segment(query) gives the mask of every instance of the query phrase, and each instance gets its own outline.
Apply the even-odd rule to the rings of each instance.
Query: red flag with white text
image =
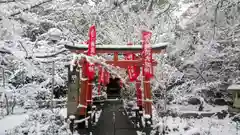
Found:
[[[136,85],[135,83],[136,87],[136,92],[137,100],[137,104],[138,106],[142,106],[142,94],[141,85],[141,81],[140,80],[136,80]]]
[[[153,68],[152,61],[153,63],[152,56],[152,49],[150,43],[151,36],[152,34],[151,32],[143,31],[142,34],[142,43],[143,47],[142,45],[143,49],[142,51],[143,57],[143,74],[145,77],[149,79],[153,77]]]
[[[105,70],[104,73],[104,85],[107,85],[109,82],[110,77],[110,73]]]
[[[88,56],[94,56],[96,53],[96,29],[94,25],[90,27],[89,32],[88,48],[88,53],[87,51]],[[94,65],[96,64],[87,62],[87,75],[89,79],[90,80],[94,79],[95,70],[94,69]]]
[[[98,85],[99,83],[98,88],[98,93],[100,96],[101,90],[101,85],[104,84],[104,70],[100,65],[99,67],[99,71],[98,75],[99,73],[98,78],[99,76],[98,81]]]
[[[136,72],[136,66],[128,66],[127,70],[128,68],[128,74],[130,82],[132,82],[136,80],[139,74]],[[125,60],[134,60],[135,58],[135,54],[131,53],[127,53],[125,56]],[[128,43],[129,46],[133,45],[131,44],[133,43]]]

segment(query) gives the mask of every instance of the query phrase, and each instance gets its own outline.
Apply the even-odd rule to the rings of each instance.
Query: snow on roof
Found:
[[[4,92],[4,88],[2,87],[0,87],[0,93],[3,92]]]
[[[120,49],[124,48],[125,50],[125,48],[134,49],[141,49],[142,47],[142,45],[131,45],[133,46],[125,45],[96,45],[97,48],[106,49],[113,49],[117,48]],[[164,43],[160,43],[152,45],[152,48],[159,48],[163,47],[164,48],[171,43],[165,42]],[[74,47],[82,48],[86,48],[87,50],[88,46],[89,45],[84,44],[79,44]]]
[[[229,86],[228,89],[229,90],[239,91],[238,90],[240,91],[240,84],[233,84]]]
[[[50,30],[49,28],[48,34],[50,39],[55,40],[59,40],[61,38],[62,34],[61,30],[60,30],[56,28],[51,28]]]

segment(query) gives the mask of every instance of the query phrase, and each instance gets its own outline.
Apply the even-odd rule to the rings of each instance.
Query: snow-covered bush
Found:
[[[69,132],[67,124],[64,122],[64,118],[59,114],[59,110],[54,110],[54,112],[53,112],[49,110],[39,110],[29,115],[28,119],[22,124],[11,130],[6,131],[6,135],[10,135],[14,134],[18,135],[23,134],[33,135],[37,134],[44,135],[67,135],[71,132]]]

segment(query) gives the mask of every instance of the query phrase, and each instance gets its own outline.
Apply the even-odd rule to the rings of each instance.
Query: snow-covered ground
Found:
[[[0,135],[5,135],[5,132],[14,128],[18,126],[24,122],[24,121],[28,119],[28,115],[30,114],[24,113],[26,114],[21,114],[11,115],[7,116],[0,120]]]
[[[168,132],[169,135],[191,135],[195,134],[206,135],[236,135],[240,133],[240,130],[238,129],[240,125],[236,125],[238,124],[234,122],[229,118],[226,118],[222,120],[220,120],[216,118],[205,118],[207,117],[200,119],[185,119],[177,117],[176,118],[170,117],[164,117],[158,119],[159,123],[158,123],[160,134],[165,126],[166,130],[164,131]]]
[[[198,111],[199,107],[198,105],[184,105],[174,104],[172,105],[166,106],[170,109],[168,110],[174,110],[175,112],[184,113],[193,113],[200,112]],[[228,107],[229,106],[214,106],[206,104],[205,103],[203,110],[199,113],[212,113],[221,112],[223,110],[227,111]]]
[[[227,116],[227,117],[223,119],[219,119],[215,116],[209,117],[204,117],[199,119],[197,118],[184,118],[168,116],[169,117],[159,117],[158,118],[156,109],[153,106],[153,128],[158,130],[161,134],[165,128],[164,132],[168,133],[168,135],[236,135],[240,132],[239,127],[240,129],[240,124],[237,123],[232,120],[232,117]],[[218,111],[218,107],[214,108],[213,109],[212,107],[213,111]],[[193,110],[192,112],[198,112]],[[192,108],[188,108],[186,109],[190,109]],[[221,108],[224,109],[224,108],[225,107]]]
[[[153,124],[152,126],[154,130],[151,133],[151,135],[155,135],[155,134],[157,130],[160,134],[164,132],[168,135],[236,135],[240,133],[240,123],[232,121],[233,117],[229,117],[229,115],[228,115],[223,119],[219,119],[216,116],[199,118],[185,118],[168,116],[166,117],[159,117],[157,113],[158,112],[154,106],[153,109],[153,116],[152,121],[153,119]],[[174,110],[178,113],[213,113],[220,112],[223,110],[227,110],[227,106],[216,106],[206,105],[206,107],[204,111],[198,111],[199,106],[193,105],[169,105],[168,108]],[[136,102],[134,101],[124,101],[124,105],[126,109],[128,105],[134,108],[136,107]],[[138,135],[142,135],[145,134],[141,131],[138,131]],[[130,117],[135,117],[135,113],[133,112],[132,112]]]
[[[165,134],[172,135],[236,135],[240,133],[240,125],[234,122],[229,118],[226,118],[222,120],[220,120],[216,118],[212,118],[192,119],[184,119],[177,117],[176,118],[170,117],[165,117],[157,119],[159,122],[155,125],[155,129],[157,127],[160,134],[163,132],[164,129]],[[138,135],[142,135],[142,131],[138,131]],[[150,135],[154,135],[155,131]]]

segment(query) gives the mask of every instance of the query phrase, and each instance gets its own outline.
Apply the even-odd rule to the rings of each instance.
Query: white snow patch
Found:
[[[1,126],[0,131],[0,135],[4,135],[6,130],[8,130],[12,129],[17,126],[24,122],[28,117],[28,114],[22,114],[20,115],[13,115],[7,116],[4,118],[0,120],[0,128]]]
[[[63,108],[59,111],[59,115],[64,116],[62,117],[67,118],[67,108]]]
[[[167,107],[171,110],[174,110],[180,113],[212,113],[221,112],[223,110],[227,110],[228,108],[228,106],[214,106],[206,104],[204,106],[203,111],[199,112],[198,110],[199,106],[193,105],[184,105],[172,104],[174,105],[170,105]]]
[[[228,88],[228,90],[239,90],[240,92],[240,85],[238,84],[232,84],[234,85],[230,85]]]
[[[50,39],[55,40],[60,40],[60,39],[62,35],[62,31],[56,28],[51,28],[50,30],[49,28],[48,34]]]
[[[144,115],[145,120],[146,119],[150,119],[152,117],[149,115]]]

